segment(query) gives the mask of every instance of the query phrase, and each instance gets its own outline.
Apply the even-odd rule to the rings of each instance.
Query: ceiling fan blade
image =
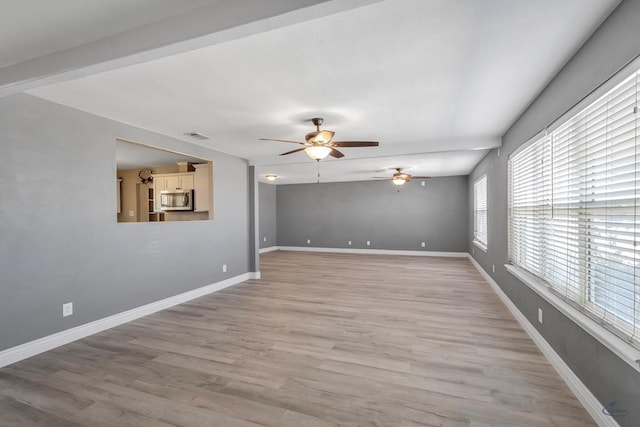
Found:
[[[282,142],[299,144],[302,145],[306,145],[302,142],[294,141],[277,139],[273,139],[259,138],[259,140],[264,141]]]
[[[335,158],[340,158],[344,157],[344,154],[341,152],[333,148],[329,154],[329,155]]]
[[[410,179],[428,179],[432,177],[428,176],[412,176],[414,175],[410,176]]]
[[[374,179],[391,179],[393,178],[387,177],[371,177]]]
[[[378,146],[380,142],[376,141],[335,141],[330,144],[330,145],[336,147],[363,147]]]
[[[280,156],[282,156],[286,155],[291,154],[305,150],[305,148],[301,148],[297,149],[287,152],[280,154]]]

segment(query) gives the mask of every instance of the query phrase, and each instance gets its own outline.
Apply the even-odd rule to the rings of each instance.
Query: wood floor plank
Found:
[[[240,284],[0,369],[0,426],[161,426],[321,426],[449,426],[456,427],[519,426],[591,426],[596,425],[471,263],[467,259],[293,252],[275,252],[261,255],[261,279]]]

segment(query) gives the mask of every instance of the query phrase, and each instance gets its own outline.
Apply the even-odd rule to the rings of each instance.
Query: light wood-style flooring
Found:
[[[246,282],[0,369],[0,426],[230,426],[547,426],[580,427],[596,425],[470,262],[465,259],[287,252],[274,252],[261,255],[262,279]]]

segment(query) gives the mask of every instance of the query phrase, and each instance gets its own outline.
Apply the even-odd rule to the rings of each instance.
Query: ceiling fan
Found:
[[[297,152],[304,151],[314,160],[319,161],[325,158],[329,155],[336,158],[341,158],[345,155],[336,149],[336,147],[371,147],[380,145],[377,141],[331,141],[336,132],[328,130],[320,130],[320,126],[324,123],[324,118],[314,118],[310,121],[316,126],[316,131],[307,133],[305,137],[305,142],[292,141],[288,140],[260,138],[260,140],[266,141],[285,142],[303,145],[304,147],[280,154],[282,156],[292,154]]]
[[[402,172],[403,168],[397,167],[399,168],[395,168],[395,172],[391,178],[394,185],[399,186],[404,184],[412,179],[428,179],[432,177],[426,176],[414,176],[404,172]],[[373,177],[379,179],[390,179],[387,177]]]

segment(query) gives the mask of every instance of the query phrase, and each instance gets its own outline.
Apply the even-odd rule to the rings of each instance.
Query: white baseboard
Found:
[[[157,312],[228,287],[252,279],[260,279],[260,272],[254,272],[243,274],[209,285],[151,303],[82,325],[41,338],[15,347],[0,351],[0,368],[83,338]]]
[[[311,247],[281,246],[277,246],[278,250],[289,251],[319,252],[328,253],[344,253],[361,254],[384,255],[420,256],[443,257],[455,257],[464,258],[469,255],[465,252],[448,252],[426,251],[398,250],[372,249],[331,248]]]
[[[270,246],[272,247],[263,248],[259,249],[259,253],[265,253],[269,252],[276,251],[279,249],[278,246]]]
[[[541,351],[556,371],[595,421],[601,427],[620,427],[614,417],[603,414],[603,406],[601,403],[582,382],[538,331],[518,309],[515,305],[502,290],[499,286],[471,255],[467,254],[470,260],[516,319]]]

